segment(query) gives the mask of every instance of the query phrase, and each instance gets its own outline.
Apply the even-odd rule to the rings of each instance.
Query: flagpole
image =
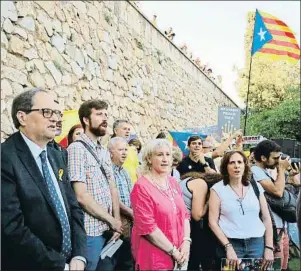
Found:
[[[251,78],[252,60],[252,55],[253,47],[254,35],[255,25],[256,13],[255,11],[254,22],[252,36],[251,42],[252,42],[250,54],[250,63],[249,68],[248,85],[247,92],[246,105],[246,109],[244,123],[244,129],[243,133],[245,137],[246,135],[247,122],[248,112],[248,105],[249,101],[250,87]]]

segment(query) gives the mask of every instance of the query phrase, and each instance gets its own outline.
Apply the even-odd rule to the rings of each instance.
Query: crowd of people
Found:
[[[188,51],[188,47],[186,43],[183,44],[179,46],[179,48],[195,65],[213,81],[218,85],[221,86],[222,80],[222,79],[221,75],[217,75],[215,76],[212,70],[213,69],[207,66],[209,66],[208,62],[207,64],[203,63],[202,65],[200,58],[198,57],[195,58],[192,53]],[[176,35],[172,27],[169,27],[168,29],[164,31],[165,36],[171,41],[173,42]],[[151,21],[154,26],[158,28],[158,26],[157,21],[158,17],[155,13]],[[141,11],[140,2],[141,1],[131,1],[131,2],[135,7]]]
[[[297,227],[296,201],[289,219],[286,209],[276,210],[266,194],[275,199],[281,199],[286,192],[295,197],[300,189],[300,163],[291,163],[289,157],[282,157],[280,147],[271,140],[263,140],[252,150],[248,158],[243,151],[240,131],[233,134],[217,148],[197,135],[190,136],[187,143],[189,154],[185,158],[177,147],[173,147],[163,131],[143,145],[138,138],[130,139],[130,122],[126,120],[115,120],[113,127],[113,134],[106,144],[100,141],[107,134],[108,122],[108,103],[96,99],[83,102],[78,111],[80,123],[70,129],[67,150],[53,140],[62,130],[62,108],[49,92],[41,89],[30,89],[14,97],[11,114],[17,132],[11,135],[1,146],[1,220],[2,270],[201,270],[220,270],[222,259],[226,259],[227,270],[234,270],[240,266],[240,259],[245,258],[261,259],[264,270],[271,267],[276,256],[281,258],[281,270],[287,270],[289,257],[289,237],[288,226]],[[120,248],[111,256],[99,258],[107,244],[123,240]],[[290,193],[286,191],[287,181],[294,186]]]

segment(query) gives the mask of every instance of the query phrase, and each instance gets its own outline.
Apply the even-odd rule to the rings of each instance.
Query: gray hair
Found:
[[[146,174],[149,172],[150,172],[151,165],[149,161],[149,160],[156,149],[163,147],[168,147],[170,152],[170,167],[172,164],[172,146],[171,142],[167,139],[154,139],[147,142],[144,146],[142,150],[142,164],[141,166],[142,174]]]
[[[115,144],[119,143],[117,142],[122,142],[128,144],[126,140],[122,137],[116,137],[112,138],[109,142],[107,147],[109,150],[110,151],[114,148]]]
[[[113,130],[114,134],[115,134],[114,130],[118,128],[119,128],[122,123],[126,123],[130,124],[129,121],[122,119],[120,120],[116,120],[113,124]]]
[[[37,93],[41,92],[48,93],[47,91],[40,88],[33,88],[23,92],[14,98],[12,105],[11,112],[12,119],[15,127],[17,130],[21,126],[17,117],[17,112],[20,111],[28,112],[32,108],[33,104],[33,98]]]

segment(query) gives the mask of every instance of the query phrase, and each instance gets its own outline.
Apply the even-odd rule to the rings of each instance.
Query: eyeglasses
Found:
[[[40,109],[35,109],[25,110],[22,109],[20,110],[28,113],[35,111],[37,111],[41,112],[44,118],[50,118],[54,115],[52,114],[56,114],[59,119],[61,119],[63,116],[62,112],[59,110],[54,110],[47,108],[44,108]]]
[[[237,199],[238,202],[240,206],[240,210],[239,208],[241,214],[244,215],[245,214],[242,203],[242,199]]]

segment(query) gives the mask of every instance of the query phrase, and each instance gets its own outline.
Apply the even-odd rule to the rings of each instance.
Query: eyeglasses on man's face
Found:
[[[36,109],[24,110],[20,110],[25,112],[28,113],[36,111],[39,112],[43,115],[44,118],[51,118],[55,113],[59,120],[60,119],[64,116],[60,110],[54,110],[47,108],[43,108],[41,109]]]

